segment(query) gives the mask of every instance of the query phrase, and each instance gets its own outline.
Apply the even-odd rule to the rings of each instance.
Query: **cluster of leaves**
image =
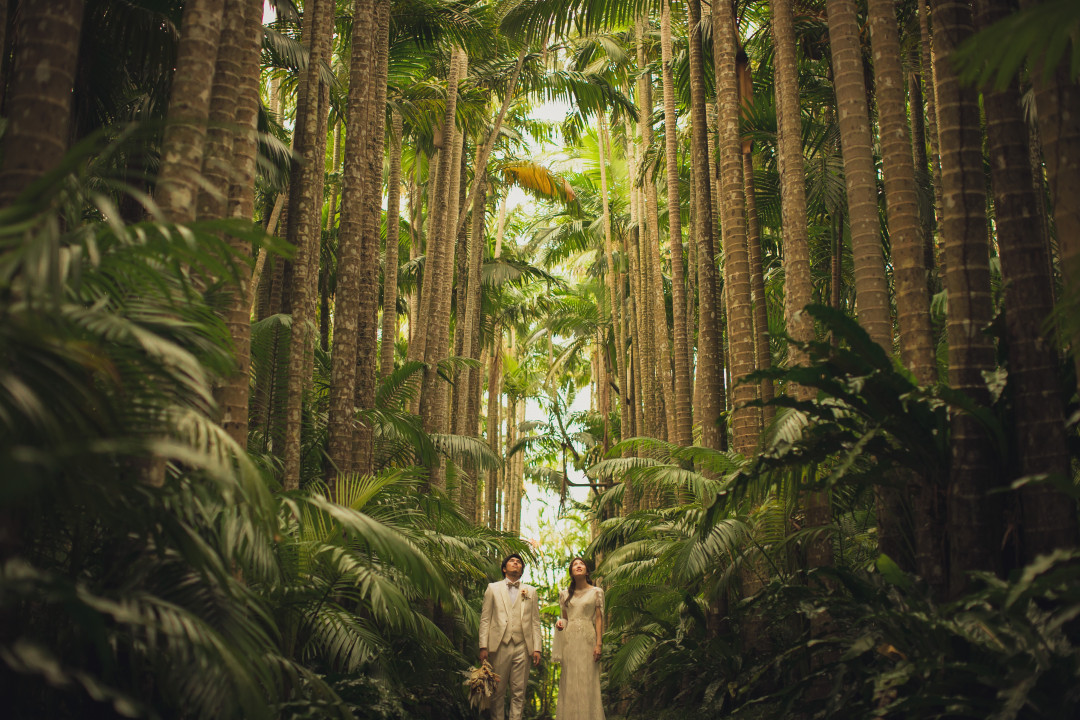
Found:
[[[25,191],[23,199],[0,212],[0,461],[5,467],[0,490],[0,682],[11,717],[203,717],[210,718],[467,716],[457,673],[466,663],[455,640],[475,634],[477,600],[463,591],[491,572],[492,559],[525,547],[502,535],[471,526],[446,497],[421,490],[418,471],[404,466],[369,477],[340,477],[333,492],[315,481],[294,495],[274,494],[270,476],[217,425],[213,386],[236,368],[229,335],[220,315],[229,292],[253,258],[237,255],[222,235],[243,236],[258,247],[272,241],[251,223],[231,222],[176,226],[163,222],[148,199],[142,206],[143,223],[124,223],[102,174],[122,145],[94,137],[76,148],[62,166]],[[485,458],[450,437],[425,439],[410,450],[468,456],[482,465]],[[378,424],[385,447],[417,438],[398,413]],[[390,408],[415,368],[404,368],[380,389]]]
[[[623,443],[590,472],[625,479],[600,499],[600,503],[621,503],[629,492],[682,499],[684,504],[608,520],[590,551],[603,553],[611,623],[610,691],[626,700],[626,717],[1042,718],[1075,716],[1080,697],[1073,689],[1080,666],[1080,600],[1076,580],[1078,552],[1064,549],[1015,570],[1005,579],[980,573],[964,596],[945,604],[935,601],[931,590],[876,550],[870,485],[887,477],[886,469],[907,468],[939,484],[948,476],[948,413],[969,412],[1007,445],[1008,407],[981,408],[946,387],[920,388],[852,320],[828,308],[810,306],[806,311],[838,341],[806,344],[807,366],[769,372],[776,380],[816,388],[819,397],[808,402],[779,397],[774,404],[784,407],[761,454],[751,460],[644,439]],[[799,495],[824,488],[833,494],[834,521],[824,528],[800,529]],[[808,571],[800,550],[823,537],[832,538],[834,565]]]

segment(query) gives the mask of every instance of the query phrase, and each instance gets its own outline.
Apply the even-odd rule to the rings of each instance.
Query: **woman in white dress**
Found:
[[[567,589],[561,591],[559,596],[560,614],[554,640],[556,659],[561,659],[562,664],[556,710],[556,720],[606,720],[602,704],[600,675],[604,608],[604,595],[602,590],[592,583],[585,561],[575,557],[570,564],[571,579]]]

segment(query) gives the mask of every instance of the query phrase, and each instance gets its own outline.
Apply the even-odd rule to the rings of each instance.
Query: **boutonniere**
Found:
[[[521,597],[525,599],[529,599],[529,593],[527,588],[522,588],[521,591]]]

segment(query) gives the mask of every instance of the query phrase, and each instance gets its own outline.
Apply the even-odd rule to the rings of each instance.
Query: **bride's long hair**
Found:
[[[568,591],[567,604],[571,600],[574,595],[575,589],[575,583],[572,574],[572,567],[574,563],[579,561],[585,566],[586,572],[585,578],[587,583],[590,585],[595,585],[591,578],[588,564],[584,558],[578,557],[571,558],[568,568],[568,572],[570,575],[570,579],[568,587]]]

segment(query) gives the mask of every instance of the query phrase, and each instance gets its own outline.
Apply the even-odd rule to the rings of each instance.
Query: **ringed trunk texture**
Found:
[[[371,288],[362,288],[363,217],[367,185],[365,157],[371,130],[370,114],[371,98],[374,94],[375,10],[370,6],[364,11],[355,12],[353,21],[348,102],[347,106],[338,247],[338,267],[334,324],[331,354],[331,377],[328,428],[328,479],[353,470],[353,444],[355,417],[358,327],[362,292],[372,292]]]
[[[215,80],[215,65],[220,66],[218,48],[222,33],[225,0],[195,0],[185,4],[177,49],[177,56],[161,152],[161,166],[155,191],[155,199],[167,219],[172,222],[187,223],[196,220],[200,175],[202,171],[208,120],[210,116],[212,90]]]
[[[298,103],[296,148],[303,160],[293,169],[290,185],[295,201],[290,197],[288,237],[297,248],[292,264],[291,293],[292,328],[288,362],[283,463],[283,486],[286,491],[298,489],[299,485],[301,461],[301,413],[306,384],[306,358],[309,350],[310,328],[314,315],[313,296],[311,279],[318,266],[319,209],[316,203],[324,174],[324,158],[319,152],[317,133],[319,125],[319,66],[325,59],[323,38],[332,32],[332,3],[328,0],[312,0],[305,13],[305,34],[310,41],[309,64],[306,80],[306,95]]]
[[[848,201],[848,216],[851,235],[858,320],[873,341],[891,358],[893,347],[889,292],[884,268],[877,195],[877,187],[859,27],[855,0],[827,0],[827,9],[835,91]],[[880,550],[895,559],[904,557],[910,544],[906,539],[903,520],[906,514],[899,488],[892,484],[881,483],[874,486]],[[843,231],[842,223],[838,230],[838,245]],[[838,292],[839,282],[834,282],[834,293]]]
[[[1042,332],[1054,307],[1053,286],[1047,249],[1040,234],[1032,231],[1041,210],[1031,173],[1027,132],[1018,85],[1014,80],[1006,89],[983,91],[996,223],[1001,269],[1005,283],[1006,329],[1009,345],[1009,372],[1016,418],[1015,427],[1020,476],[1044,474],[1068,476],[1070,464],[1065,442],[1064,406],[1057,380],[1058,359],[1052,343]],[[1027,563],[1058,548],[1075,547],[1077,540],[1076,505],[1070,498],[1048,486],[1028,485],[1019,490],[1022,513],[1021,539],[1021,562]],[[976,18],[980,28],[988,27],[1012,13],[1013,4],[1005,0],[975,0]]]
[[[359,314],[357,326],[356,375],[356,407],[363,411],[374,409],[376,393],[376,365],[378,354],[378,270],[381,203],[389,48],[390,0],[377,0],[375,7],[374,47],[375,54],[373,103],[369,95],[368,121],[370,129],[366,139],[364,179],[367,185],[363,200],[360,291],[358,296]],[[358,473],[368,474],[374,471],[372,427],[368,422],[362,421],[354,425],[353,446],[353,466]]]
[[[962,0],[934,0],[932,4],[937,109],[944,205],[942,232],[944,245],[945,285],[949,301],[946,329],[949,347],[949,384],[985,407],[991,399],[982,375],[995,367],[994,346],[985,329],[992,318],[989,259],[985,210],[986,204],[978,99],[975,90],[961,86],[948,58],[957,46],[974,33],[970,6]],[[947,498],[947,519],[950,559],[949,593],[954,595],[965,589],[969,570],[993,571],[999,569],[996,549],[1002,544],[996,503],[986,493],[997,484],[997,459],[988,434],[968,415],[957,413],[952,417],[952,463]]]
[[[699,407],[695,408],[694,416],[701,428],[703,446],[717,450],[722,449],[721,415],[723,411],[722,378],[723,359],[721,355],[715,256],[713,244],[714,227],[710,210],[713,206],[709,162],[704,63],[700,30],[701,16],[701,0],[688,0],[689,61],[691,97],[691,159],[695,176],[695,206],[700,209],[698,226],[699,234],[696,239],[699,306],[697,369],[695,382]]]
[[[752,296],[745,211],[746,207],[742,145],[739,129],[740,104],[736,68],[736,43],[734,18],[729,3],[717,3],[713,13],[713,52],[717,93],[717,118],[719,142],[718,161],[721,198],[720,203],[727,314],[733,411],[733,449],[747,457],[757,445],[761,425],[760,409],[745,404],[757,399],[755,384],[740,382],[755,369],[755,353]]]
[[[692,430],[690,377],[686,324],[686,294],[679,191],[677,154],[678,150],[677,125],[670,18],[670,0],[665,0],[661,24],[662,58],[663,70],[662,74],[665,126],[668,215],[672,281],[673,335],[674,365],[673,394],[674,433],[668,439],[681,446],[689,446],[693,443]]]

